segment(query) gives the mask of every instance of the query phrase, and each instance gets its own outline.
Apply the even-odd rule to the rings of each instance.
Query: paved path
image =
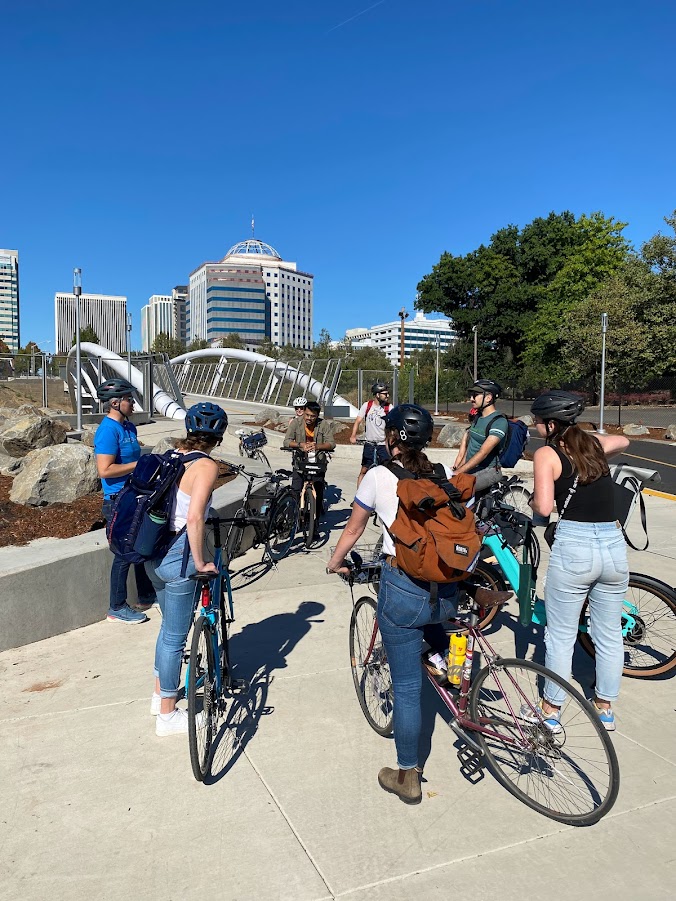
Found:
[[[260,570],[257,550],[243,558],[236,596],[237,622],[231,650],[241,675],[252,679],[252,691],[231,709],[231,729],[218,748],[211,784],[200,785],[192,778],[186,739],[157,739],[149,712],[152,658],[159,614],[153,612],[149,624],[132,628],[104,622],[1,655],[0,736],[0,899],[133,899],[137,901],[186,901],[214,897],[228,901],[351,899],[358,901],[407,901],[462,894],[477,899],[544,897],[551,899],[656,899],[670,896],[676,883],[672,829],[676,814],[676,739],[672,681],[645,683],[625,679],[617,709],[619,727],[614,739],[623,773],[620,794],[612,813],[595,827],[575,830],[536,815],[503,790],[489,774],[473,785],[461,776],[452,734],[431,692],[424,691],[425,763],[424,803],[411,809],[378,788],[375,775],[381,766],[394,764],[393,744],[369,730],[355,698],[348,658],[349,593],[340,581],[324,574],[327,546],[308,554],[297,553],[282,562],[277,572]],[[507,654],[517,645],[528,657],[541,651],[542,635],[518,628],[513,609],[492,639]],[[329,472],[344,494],[329,514],[338,530],[348,515],[357,464],[335,458]],[[648,498],[658,533],[673,524],[673,503]],[[640,564],[650,561],[676,583],[676,559],[642,555]],[[592,678],[587,657],[576,653],[575,674],[586,688]],[[272,465],[283,465],[287,458],[271,450]]]

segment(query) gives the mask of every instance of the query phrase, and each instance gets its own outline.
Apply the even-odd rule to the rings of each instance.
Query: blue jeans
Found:
[[[162,614],[162,622],[156,644],[154,672],[160,681],[160,696],[165,697],[176,697],[178,692],[181,664],[187,637],[192,623],[194,610],[199,588],[198,583],[187,578],[196,571],[191,555],[188,556],[185,577],[181,577],[184,550],[188,534],[184,532],[175,542],[163,558],[146,562],[146,571],[156,591]]]
[[[545,665],[565,679],[570,680],[573,651],[577,635],[579,619],[584,602],[588,597],[591,619],[591,636],[595,645],[596,683],[596,697],[610,702],[618,697],[624,658],[624,651],[621,627],[621,613],[628,585],[629,572],[625,541],[617,523],[586,523],[562,520],[558,527],[550,558],[545,585],[545,599],[547,622],[545,633],[546,654]],[[566,693],[547,681],[544,693],[546,700],[557,705],[562,705]]]
[[[421,657],[424,638],[435,650],[444,651],[447,642],[444,629],[440,624],[453,617],[456,613],[457,587],[455,583],[439,586],[439,601],[433,607],[430,603],[429,584],[412,579],[400,570],[383,561],[378,601],[378,621],[391,673],[394,697],[393,724],[398,766],[404,770],[418,766],[418,747],[421,728],[421,700],[422,674]]]
[[[111,568],[109,600],[109,607],[111,611],[118,611],[126,605],[127,599],[127,579],[129,570],[132,565],[124,561],[115,554]],[[144,564],[133,564],[133,566],[139,603],[150,604],[155,603],[156,595],[153,586],[146,573]],[[104,519],[107,523],[111,516],[114,498],[103,500],[102,513]]]

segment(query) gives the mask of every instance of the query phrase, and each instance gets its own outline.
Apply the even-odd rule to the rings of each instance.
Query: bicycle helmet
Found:
[[[185,420],[187,434],[199,434],[221,438],[225,432],[228,424],[228,418],[226,412],[216,404],[209,402],[202,402],[192,406],[187,410]]]
[[[299,396],[293,400],[293,407],[297,408],[298,407],[303,407],[307,406],[308,401],[305,396]]]
[[[372,393],[374,396],[381,392],[385,392],[385,391],[389,392],[389,386],[386,382],[378,381],[372,385]]]
[[[430,442],[433,434],[433,418],[427,410],[415,404],[404,403],[390,409],[385,418],[385,429],[396,429],[400,442],[408,447],[421,450]]]
[[[494,402],[499,398],[502,390],[501,386],[495,381],[487,379],[479,379],[474,382],[472,386],[472,390],[479,390],[485,393],[490,393],[493,397]]]
[[[533,403],[531,407],[531,413],[545,421],[554,420],[573,425],[585,406],[583,399],[578,395],[562,390],[551,390],[540,395]]]
[[[103,382],[97,387],[96,392],[98,398],[103,401],[108,401],[114,399],[133,396],[133,387],[127,380],[120,378],[113,378]]]

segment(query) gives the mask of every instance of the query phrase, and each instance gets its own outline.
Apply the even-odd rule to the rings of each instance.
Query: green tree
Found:
[[[91,326],[86,326],[80,329],[80,342],[87,342],[97,344],[101,343],[99,337],[95,331]],[[71,346],[74,346],[76,342],[75,333],[74,333]]]
[[[331,337],[327,329],[321,328],[319,339],[315,344],[311,353],[311,358],[316,359],[327,359],[332,356]]]
[[[10,350],[8,346],[3,339],[0,338],[0,353],[5,354],[9,354]]]
[[[245,349],[245,345],[239,333],[234,332],[221,339],[220,346],[222,348]]]
[[[184,354],[186,350],[184,343],[178,339],[172,338],[165,332],[161,332],[156,336],[151,349],[155,353],[166,353],[170,359]]]
[[[190,352],[198,350],[208,349],[210,345],[206,339],[195,339],[188,345],[187,350]]]
[[[279,359],[279,348],[273,344],[270,338],[266,336],[260,343],[257,348],[257,352],[261,354],[275,359]]]

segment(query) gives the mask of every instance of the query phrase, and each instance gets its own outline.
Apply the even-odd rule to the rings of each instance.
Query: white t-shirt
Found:
[[[385,466],[381,465],[369,469],[362,480],[356,493],[355,500],[358,505],[371,512],[375,511],[384,524],[389,527],[393,523],[397,513],[399,500],[397,496],[398,478]],[[383,553],[390,555],[395,555],[394,544],[387,529],[383,528]],[[452,474],[453,470],[444,464],[444,468],[449,479]]]
[[[384,408],[372,401],[370,409],[367,414],[368,402],[364,403],[359,410],[359,416],[365,423],[365,435],[368,442],[384,445],[385,441],[385,427],[384,423],[386,412]],[[391,404],[387,410],[392,409]]]

